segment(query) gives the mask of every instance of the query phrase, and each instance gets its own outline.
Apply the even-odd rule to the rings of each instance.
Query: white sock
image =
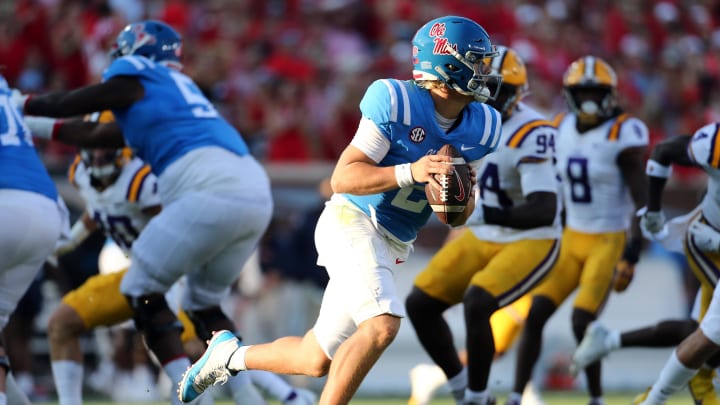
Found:
[[[247,350],[253,346],[249,345],[247,346],[241,346],[233,352],[228,362],[228,367],[232,372],[248,370],[245,361],[245,355]]]
[[[607,349],[611,350],[611,351],[619,349],[621,346],[621,335],[619,331],[613,330],[606,336],[604,343]]]
[[[7,402],[14,405],[31,405],[30,401],[23,391],[19,388],[12,372],[7,374],[6,383],[6,394]]]
[[[485,404],[489,395],[489,391],[490,390],[486,389],[480,392],[471,390],[468,387],[465,391],[465,400],[468,401],[475,402],[481,404]]]
[[[184,373],[190,367],[191,363],[187,357],[181,357],[167,363],[162,366],[163,370],[166,372],[172,383],[170,389],[170,397],[172,405],[184,405],[179,399],[176,391]]]
[[[662,370],[657,380],[653,385],[651,390],[645,403],[650,404],[664,404],[672,394],[680,390],[686,386],[688,382],[695,374],[698,370],[689,368],[682,364],[678,358],[676,350],[674,350]]]
[[[458,374],[448,379],[448,384],[456,400],[461,399],[460,396],[464,397],[464,392],[467,386],[468,380],[467,373],[467,369],[463,368]]]
[[[59,405],[82,405],[83,364],[70,360],[58,360],[51,362],[51,369],[58,398]]]
[[[247,372],[243,373],[249,376],[253,384],[266,393],[279,401],[285,401],[295,389],[285,380],[276,374],[261,370],[248,370]]]

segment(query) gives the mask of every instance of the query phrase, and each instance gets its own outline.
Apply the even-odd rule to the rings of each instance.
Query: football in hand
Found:
[[[426,184],[425,189],[427,199],[432,209],[442,223],[449,224],[454,223],[458,218],[462,216],[470,198],[472,185],[470,175],[470,171],[464,159],[457,149],[449,144],[445,144],[436,154],[453,157],[453,174],[447,175],[436,174],[435,177],[442,187],[442,190],[438,190],[429,183]]]

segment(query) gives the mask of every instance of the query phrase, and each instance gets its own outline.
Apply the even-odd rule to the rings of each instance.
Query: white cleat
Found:
[[[442,385],[446,383],[447,379],[441,368],[435,365],[429,364],[419,364],[412,368],[410,372],[411,392],[411,396],[408,403],[410,405],[429,405],[436,392]]]
[[[193,401],[208,388],[217,384],[223,384],[227,382],[228,378],[236,373],[231,372],[227,367],[228,362],[233,353],[240,347],[240,342],[232,332],[224,330],[214,334],[212,338],[208,343],[208,347],[202,357],[192,364],[190,368],[184,374],[179,384],[178,397],[181,401],[187,403]]]
[[[524,405],[547,405],[541,396],[536,386],[532,382],[532,381],[527,383],[524,390],[522,394],[522,398],[521,403]]]
[[[601,359],[609,354],[610,350],[606,345],[606,341],[610,331],[598,322],[593,322],[587,327],[583,339],[578,346],[573,355],[570,367],[570,371],[573,376],[576,376],[589,365]]]

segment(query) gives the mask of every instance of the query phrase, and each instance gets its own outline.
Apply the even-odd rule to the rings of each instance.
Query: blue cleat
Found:
[[[229,377],[238,373],[228,369],[227,365],[232,354],[241,346],[240,342],[232,332],[224,330],[215,333],[212,338],[208,343],[208,347],[202,357],[192,364],[184,374],[179,384],[178,397],[182,402],[187,403],[194,400],[208,388],[213,385],[226,383]]]

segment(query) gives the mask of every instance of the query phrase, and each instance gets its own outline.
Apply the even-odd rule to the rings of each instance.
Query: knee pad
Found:
[[[148,341],[149,346],[157,338],[171,331],[177,331],[181,333],[183,328],[181,323],[169,307],[163,294],[150,294],[148,295],[134,297],[126,296],[134,312],[133,318],[136,328],[143,333]]]
[[[197,336],[204,341],[210,340],[212,337],[212,332],[223,329],[235,330],[232,322],[222,310],[219,306],[214,306],[206,309],[194,311],[185,311],[195,328]],[[241,340],[241,338],[236,332],[236,337]]]

